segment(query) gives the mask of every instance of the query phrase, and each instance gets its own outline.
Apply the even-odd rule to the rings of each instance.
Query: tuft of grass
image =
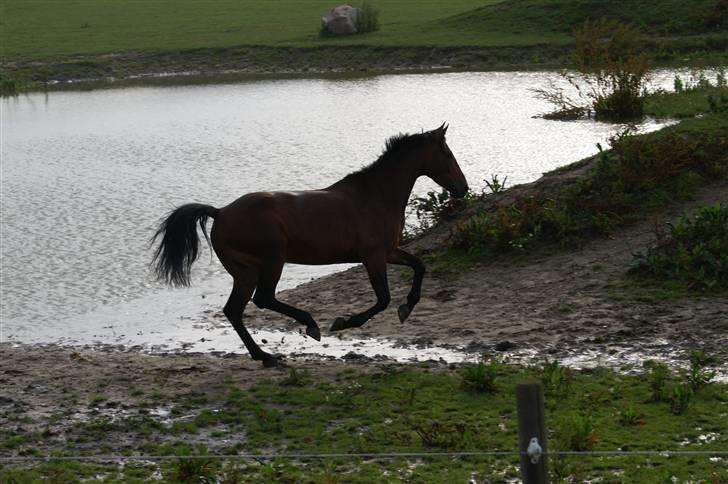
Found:
[[[281,386],[294,386],[301,387],[310,384],[312,380],[309,372],[305,370],[300,371],[295,368],[291,368],[287,377],[281,380],[280,383]]]
[[[461,373],[464,387],[476,392],[485,393],[492,393],[497,391],[497,379],[502,367],[501,363],[495,360],[491,360],[487,363],[482,361],[475,365],[469,365],[462,368]]]
[[[651,400],[654,402],[659,402],[663,400],[665,396],[665,387],[671,373],[668,367],[663,363],[656,362],[652,360],[648,360],[643,365],[647,372],[647,379],[650,391]]]

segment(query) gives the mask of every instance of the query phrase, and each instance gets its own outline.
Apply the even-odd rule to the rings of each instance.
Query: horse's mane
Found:
[[[427,132],[413,134],[401,133],[388,138],[385,142],[385,146],[381,155],[372,163],[346,176],[342,181],[357,176],[373,172],[394,162],[401,157],[403,153],[409,151],[422,145],[432,139]]]

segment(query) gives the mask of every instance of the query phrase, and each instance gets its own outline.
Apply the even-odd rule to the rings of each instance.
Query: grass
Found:
[[[650,2],[643,0],[608,2],[593,0],[456,0],[448,2],[429,0],[418,2],[415,9],[409,1],[401,0],[370,2],[379,12],[381,29],[365,36],[319,39],[318,32],[320,18],[334,5],[324,0],[284,0],[275,2],[257,1],[219,0],[212,4],[195,0],[123,0],[90,2],[86,0],[2,0],[2,58],[42,58],[60,55],[93,54],[133,50],[173,50],[251,45],[309,47],[321,45],[452,46],[505,46],[570,42],[571,32],[587,18],[606,16],[633,23],[651,35],[666,36],[720,34],[722,25],[716,0]]]
[[[63,439],[51,444],[41,436],[20,430],[11,436],[6,428],[0,436],[3,442],[13,441],[14,452],[42,447],[59,455],[113,453],[198,456],[194,459],[159,463],[164,480],[178,483],[202,476],[224,482],[373,482],[388,474],[392,479],[419,482],[465,482],[472,476],[478,480],[500,481],[518,476],[517,457],[386,459],[271,460],[259,462],[241,460],[223,461],[204,458],[208,454],[234,454],[242,452],[322,452],[351,453],[513,450],[517,441],[514,389],[517,382],[553,375],[558,366],[552,362],[545,368],[497,364],[497,387],[481,393],[463,384],[474,365],[455,369],[387,368],[369,374],[351,370],[303,384],[290,385],[288,375],[257,383],[245,391],[233,385],[220,383],[225,396],[213,405],[192,395],[169,403],[184,408],[184,418],[196,425],[174,432],[175,422],[161,423],[144,414],[118,419],[112,423],[100,416],[82,425],[67,425]],[[546,414],[551,450],[723,450],[728,440],[728,422],[724,417],[728,398],[727,386],[706,381],[686,402],[679,397],[666,397],[690,387],[686,375],[668,371],[665,379],[666,399],[654,402],[648,374],[621,374],[601,368],[569,373],[569,386],[546,394]],[[552,460],[552,477],[567,476],[573,481],[600,479],[606,481],[651,482],[656,473],[673,475],[679,480],[710,481],[725,472],[723,463],[699,456],[669,458],[657,455],[589,458],[561,458]],[[0,482],[70,482],[99,475],[109,482],[145,482],[157,470],[157,466],[133,461],[122,467],[115,463],[86,463],[52,460],[48,462],[0,468]],[[717,436],[704,443],[698,437],[705,434]]]

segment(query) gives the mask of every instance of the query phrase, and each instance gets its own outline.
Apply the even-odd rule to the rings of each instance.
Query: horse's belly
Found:
[[[310,265],[321,265],[343,263],[350,263],[361,262],[360,258],[356,250],[343,247],[339,247],[293,243],[289,243],[286,250],[286,261],[292,263]]]

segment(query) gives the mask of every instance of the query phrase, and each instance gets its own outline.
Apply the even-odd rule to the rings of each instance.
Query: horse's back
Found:
[[[212,230],[213,244],[218,254],[223,245],[247,252],[266,254],[283,253],[286,261],[305,264],[323,264],[354,261],[358,258],[359,232],[357,227],[356,205],[344,194],[322,190],[292,192],[258,192],[246,194],[220,210]]]

